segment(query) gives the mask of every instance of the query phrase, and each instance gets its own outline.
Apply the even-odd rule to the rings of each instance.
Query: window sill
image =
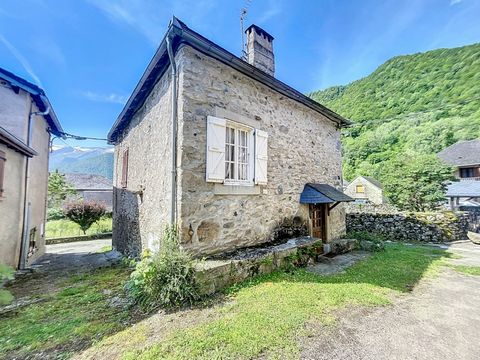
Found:
[[[260,186],[254,186],[254,184],[247,184],[243,185],[233,184],[224,184],[214,183],[214,194],[217,195],[258,195],[262,192]]]

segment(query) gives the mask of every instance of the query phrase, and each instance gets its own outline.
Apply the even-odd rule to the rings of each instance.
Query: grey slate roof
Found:
[[[381,183],[376,179],[372,177],[368,176],[361,176],[365,179],[372,184],[381,189],[383,189],[383,187]]]
[[[63,130],[57,117],[43,89],[12,73],[0,67],[0,78],[3,79],[11,84],[12,88],[21,89],[29,93],[32,97],[35,103],[41,112],[43,112],[48,108],[50,109],[49,113],[44,116],[48,124],[52,133],[58,136],[63,137]]]
[[[480,181],[470,180],[461,180],[463,181],[454,182],[448,185],[446,196],[449,197],[480,197]]]
[[[449,165],[457,166],[461,166],[476,165],[480,164],[480,139],[474,139],[476,140],[465,141],[459,142],[450,146],[438,153],[438,156]]]
[[[300,203],[305,204],[313,204],[341,202],[350,201],[355,201],[353,199],[343,193],[332,186],[327,184],[321,184],[309,183],[304,186],[304,189],[300,196]]]
[[[34,157],[32,156],[38,155],[36,151],[30,147],[21,140],[2,127],[0,125],[0,142],[20,153],[29,157]]]
[[[351,122],[305,95],[259,69],[224,49],[218,45],[192,30],[184,23],[175,17],[173,17],[168,29],[155,54],[117,119],[108,134],[108,141],[113,144],[117,141],[119,135],[128,124],[135,113],[143,104],[157,82],[169,67],[169,60],[166,41],[168,37],[171,41],[174,55],[183,46],[187,45],[229,66],[258,81],[289,98],[299,102],[320,113],[330,120],[341,126],[351,125]]]
[[[112,181],[104,177],[99,175],[78,173],[65,173],[65,180],[73,186],[77,190],[113,190],[113,185]]]

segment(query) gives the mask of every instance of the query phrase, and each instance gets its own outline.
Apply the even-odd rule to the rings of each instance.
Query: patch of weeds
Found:
[[[199,298],[197,288],[194,263],[190,256],[179,246],[178,241],[177,230],[175,226],[166,227],[160,249],[157,253],[151,255],[145,256],[137,265],[125,287],[133,300],[147,310],[151,310],[160,307],[176,307],[186,304],[191,304]]]
[[[459,272],[464,274],[476,276],[480,276],[480,267],[478,266],[457,265],[456,265],[450,265],[453,269]]]
[[[380,234],[376,233],[372,233],[364,231],[358,231],[356,232],[351,232],[347,234],[347,238],[352,238],[357,240],[356,248],[361,250],[373,252],[385,251],[385,242],[387,239],[386,237]]]
[[[230,301],[217,310],[219,317],[207,323],[176,331],[166,339],[146,349],[125,353],[125,359],[249,359],[262,355],[285,359],[298,356],[298,349],[295,340],[296,335],[301,334],[307,321],[313,320],[325,324],[331,324],[333,320],[333,311],[350,305],[375,306],[389,304],[391,294],[407,292],[427,273],[432,273],[438,268],[442,258],[432,257],[433,253],[448,256],[444,251],[423,247],[410,247],[400,244],[387,245],[386,251],[375,253],[365,261],[356,264],[342,273],[330,276],[321,276],[299,269],[289,272],[277,272],[252,279],[227,289],[224,293]]]
[[[108,301],[111,296],[122,293],[123,279],[127,279],[129,271],[123,267],[113,267],[73,276],[62,284],[65,288],[53,295],[46,295],[45,301],[22,308],[18,312],[9,314],[0,319],[0,358],[13,353],[19,358],[23,358],[30,354],[42,351],[47,352],[61,346],[63,352],[67,357],[73,346],[74,350],[79,346],[85,346],[107,335],[124,327],[123,323],[128,319],[129,315],[125,309],[111,306]],[[108,294],[104,291],[108,289]]]

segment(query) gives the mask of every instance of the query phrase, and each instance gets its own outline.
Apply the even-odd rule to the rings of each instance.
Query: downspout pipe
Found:
[[[26,161],[25,169],[24,188],[24,204],[22,237],[21,246],[19,266],[20,271],[26,268],[28,253],[29,230],[30,224],[30,209],[31,205],[29,201],[29,189],[28,187],[30,174],[29,173],[29,159],[27,156]],[[35,116],[47,116],[50,112],[50,108],[48,105],[45,111],[41,112],[32,112],[32,103],[30,107],[30,112],[29,116],[28,123],[27,145],[31,148],[33,127],[32,123]]]
[[[172,150],[171,148],[172,155],[171,182],[172,186],[171,191],[171,198],[170,222],[173,226],[176,222],[177,188],[177,109],[178,105],[177,90],[177,83],[178,77],[176,64],[172,46],[172,37],[168,35],[166,39],[168,56],[170,61],[172,82],[172,92],[171,115],[172,131],[171,135],[172,139]]]

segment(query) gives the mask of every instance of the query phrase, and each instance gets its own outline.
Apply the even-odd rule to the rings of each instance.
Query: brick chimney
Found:
[[[275,68],[273,48],[273,37],[264,30],[255,25],[252,25],[247,28],[245,32],[247,36],[247,61],[252,65],[272,76],[274,76]]]

